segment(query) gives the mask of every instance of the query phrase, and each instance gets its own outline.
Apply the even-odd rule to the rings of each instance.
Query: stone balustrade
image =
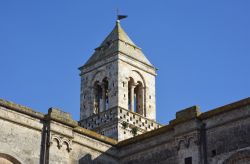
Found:
[[[91,116],[86,119],[79,121],[80,126],[85,127],[83,128],[95,130],[97,128],[99,128],[108,124],[116,123],[118,122],[122,125],[124,126],[124,122],[126,122],[129,128],[130,127],[137,127],[138,129],[139,130],[143,132],[150,131],[158,128],[163,126],[153,120],[148,119],[137,113],[135,113],[119,107],[120,108],[113,108]]]
[[[114,121],[117,121],[117,109],[115,108],[111,109],[98,113],[100,114],[95,114],[83,120],[80,120],[79,123],[80,126],[87,129],[93,129],[101,127],[101,126]]]

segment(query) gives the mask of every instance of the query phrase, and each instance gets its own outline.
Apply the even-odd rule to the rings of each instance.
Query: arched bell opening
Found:
[[[130,77],[128,83],[128,96],[129,94],[128,101],[128,109],[133,112],[135,112],[139,114],[143,115],[144,107],[144,88],[142,84],[142,82],[138,81],[135,83],[133,78]]]
[[[107,78],[105,77],[101,82],[97,81],[94,84],[94,109],[93,113],[96,114],[97,114],[106,110],[109,108],[109,103],[108,88],[109,84]]]

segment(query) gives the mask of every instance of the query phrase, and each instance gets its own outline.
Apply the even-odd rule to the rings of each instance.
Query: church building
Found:
[[[156,101],[155,82],[157,70],[146,57],[140,48],[130,39],[117,20],[113,29],[83,66],[79,67],[81,80],[80,103],[80,120],[73,120],[70,114],[56,108],[50,108],[46,114],[42,113],[30,108],[0,98],[0,164],[141,164],[250,164],[250,97],[206,112],[202,113],[197,105],[178,111],[175,119],[170,121],[167,125],[162,125],[156,121]]]

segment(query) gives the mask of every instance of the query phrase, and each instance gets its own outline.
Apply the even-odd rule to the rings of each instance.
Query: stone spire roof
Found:
[[[120,24],[120,20],[117,20],[115,26],[111,32],[105,39],[101,44],[100,46],[96,48],[94,53],[93,54],[85,64],[83,67],[94,64],[95,63],[101,60],[103,60],[113,55],[116,55],[117,53],[118,52],[138,61],[149,66],[154,68],[154,67],[145,56],[139,47],[135,45],[135,44],[129,37],[123,29]]]
[[[102,43],[101,46],[104,46],[108,43],[106,42],[110,42],[118,40],[125,42],[131,45],[136,47],[136,46],[126,33],[123,29],[120,24],[120,21],[118,20],[117,19],[116,24],[113,30],[112,31],[105,39]]]

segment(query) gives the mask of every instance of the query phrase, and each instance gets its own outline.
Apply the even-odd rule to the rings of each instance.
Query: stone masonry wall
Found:
[[[168,125],[147,133],[141,135],[131,139],[123,141],[118,144],[120,147],[120,154],[119,158],[121,159],[121,163],[128,164],[126,163],[135,164],[141,162],[146,164],[155,163],[181,164],[185,164],[185,158],[192,157],[193,164],[199,164],[200,162],[199,149],[200,151],[199,136],[199,125],[196,120],[186,120],[184,124],[176,122],[177,120],[176,118],[175,122],[172,122]]]
[[[0,159],[7,156],[8,158],[11,156],[23,164],[44,163],[76,164],[95,163],[108,163],[115,164],[120,163],[127,164],[140,163],[149,164],[154,163],[185,164],[185,160],[191,159],[193,164],[224,164],[233,163],[242,164],[249,163],[250,155],[250,98],[203,113],[199,113],[199,108],[195,106],[190,108],[185,109],[176,113],[176,118],[167,125],[135,137],[119,142],[81,127],[73,120],[69,114],[52,107],[46,115],[33,111],[29,108],[14,104],[0,99]],[[118,116],[127,117],[126,113],[118,111]],[[132,122],[138,118],[132,116]]]
[[[46,115],[34,111],[29,108],[6,101],[0,99],[0,159],[3,161],[7,161],[7,159],[15,159],[22,164],[36,164],[40,163],[61,164],[74,164],[97,163],[108,163],[110,164],[117,163],[116,155],[117,151],[114,147],[116,141],[83,128],[79,127],[77,122],[73,120],[69,114],[54,108],[50,109],[48,114]]]
[[[23,164],[39,163],[40,161],[40,152],[42,131],[43,125],[40,121],[40,119],[34,118],[8,109],[0,106],[0,154],[5,154],[9,155],[13,157]]]
[[[232,155],[239,151],[247,148],[250,149],[250,105],[244,106],[228,113],[224,113],[220,115],[209,118],[204,120],[204,123],[206,123],[207,133],[207,152],[208,162],[212,164],[220,164]]]
[[[196,107],[189,108],[179,112],[177,112],[175,120],[171,121],[169,125],[127,140],[118,143],[120,151],[119,158],[121,159],[121,163],[128,164],[139,163],[139,162],[147,164],[154,163],[185,164],[185,160],[192,158],[192,164],[227,164],[230,162],[240,164],[245,164],[250,162],[250,98],[234,103],[230,104],[217,109],[206,112],[201,114]]]

